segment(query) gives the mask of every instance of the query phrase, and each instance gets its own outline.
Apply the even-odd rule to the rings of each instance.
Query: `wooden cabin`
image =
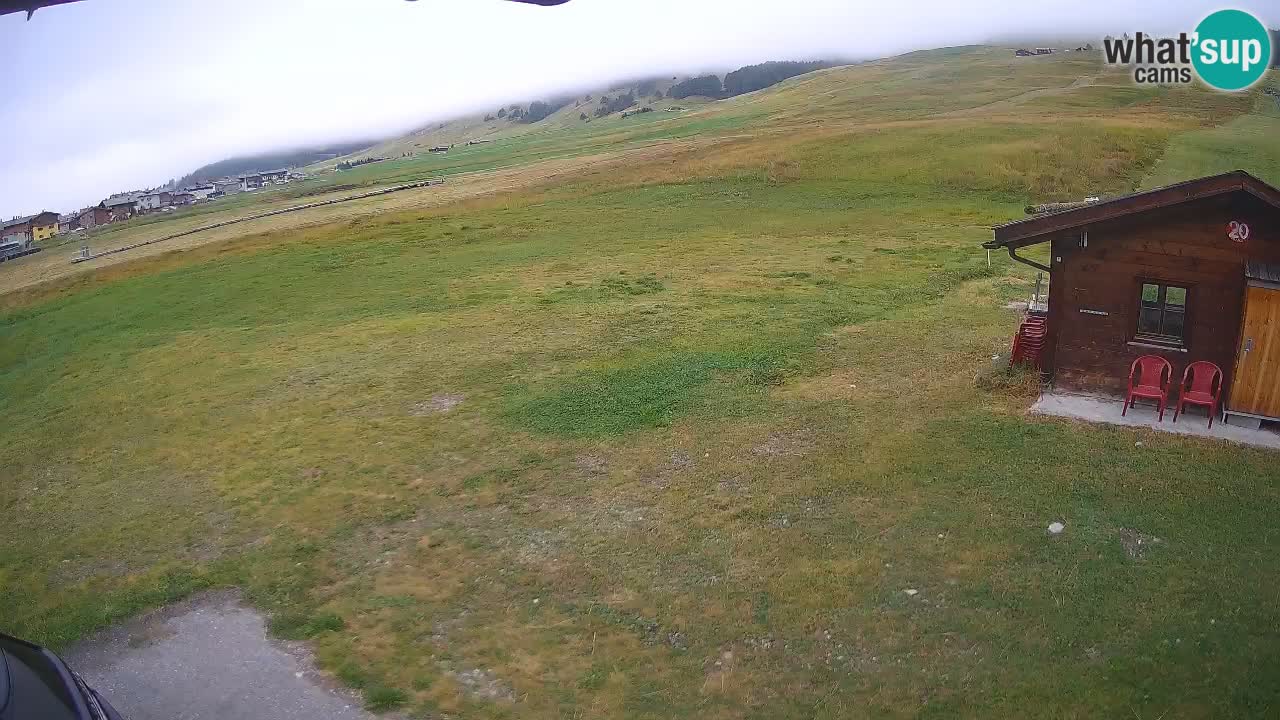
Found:
[[[1133,359],[1148,354],[1164,357],[1173,364],[1175,385],[1189,361],[1209,360],[1224,370],[1223,396],[1226,412],[1247,424],[1280,419],[1280,190],[1240,170],[1007,223],[994,228],[995,239],[983,247],[1006,249],[1013,259],[1049,272],[1048,319],[1040,366],[1059,388],[1122,395]],[[1050,263],[1046,266],[1017,254],[1020,249],[1048,242]]]

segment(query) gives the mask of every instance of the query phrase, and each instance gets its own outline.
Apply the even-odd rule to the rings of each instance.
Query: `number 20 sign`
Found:
[[[1250,232],[1250,228],[1247,223],[1233,220],[1228,224],[1228,236],[1232,241],[1240,243],[1244,242],[1248,239]]]

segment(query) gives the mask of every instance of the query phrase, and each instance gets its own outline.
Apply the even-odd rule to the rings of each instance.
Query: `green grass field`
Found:
[[[100,626],[206,587],[237,586],[271,616],[274,633],[311,640],[323,667],[364,692],[371,706],[419,717],[816,718],[855,717],[1270,717],[1280,709],[1280,536],[1271,515],[1280,498],[1275,455],[1214,442],[1027,417],[1035,385],[991,369],[1016,323],[1005,304],[1030,294],[1028,269],[979,250],[992,225],[1020,215],[1023,204],[1141,187],[1238,166],[1280,183],[1269,98],[1134,89],[1083,54],[1016,61],[1006,49],[960,48],[823,71],[686,115],[536,131],[471,153],[372,166],[350,174],[371,185],[467,168],[509,166],[680,136],[691,143],[629,166],[446,205],[246,238],[122,266],[71,292],[32,293],[0,315],[0,602],[4,630],[62,647]],[[1056,519],[1068,526],[1058,539],[1044,531]]]

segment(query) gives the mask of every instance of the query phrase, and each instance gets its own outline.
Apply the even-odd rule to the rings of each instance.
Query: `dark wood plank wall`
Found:
[[[1050,290],[1050,333],[1046,366],[1055,372],[1055,384],[1072,389],[1122,394],[1132,360],[1143,354],[1161,355],[1173,363],[1176,383],[1188,361],[1209,360],[1223,368],[1229,386],[1237,351],[1245,285],[1244,266],[1248,259],[1280,264],[1280,211],[1245,193],[1236,193],[1089,226],[1087,248],[1079,247],[1080,230],[1062,232],[1052,239],[1052,280]],[[1140,288],[1143,279],[1188,285],[1186,351],[1134,345]],[[1247,221],[1252,232],[1246,243],[1235,243],[1226,236],[1229,221]],[[1081,313],[1082,309],[1101,311],[1107,315]]]

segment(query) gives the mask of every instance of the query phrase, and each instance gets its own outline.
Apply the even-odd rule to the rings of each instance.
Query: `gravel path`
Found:
[[[264,617],[242,604],[233,592],[209,593],[144,616],[90,638],[63,654],[64,659],[129,720],[292,720],[296,719],[365,720],[374,717],[361,709],[359,698],[326,685],[302,644],[277,642],[266,637]]]

